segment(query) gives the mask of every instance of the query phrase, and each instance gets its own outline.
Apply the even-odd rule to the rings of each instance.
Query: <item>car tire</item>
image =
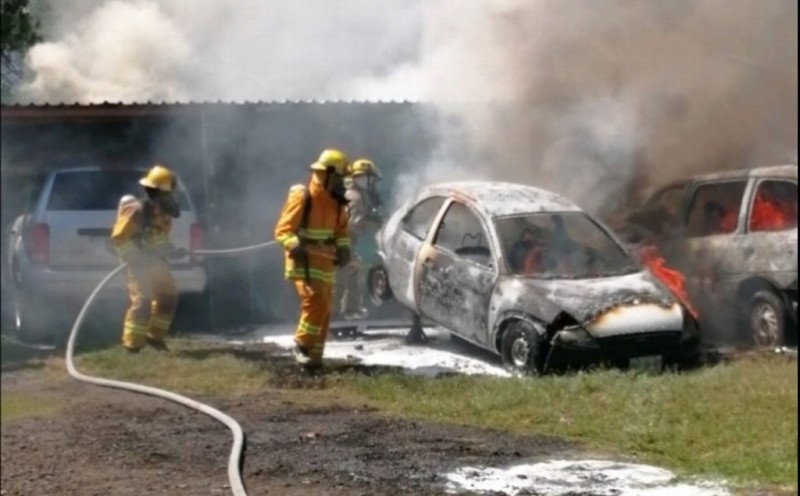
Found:
[[[744,322],[747,335],[753,344],[758,348],[775,348],[783,345],[785,340],[786,310],[782,299],[771,289],[763,288],[753,293],[747,303]]]
[[[526,322],[520,321],[515,321],[509,324],[502,337],[501,348],[501,354],[504,366],[511,372],[523,375],[534,376],[544,374],[545,356],[542,337],[533,326]]]
[[[376,265],[369,270],[367,278],[367,286],[371,301],[377,308],[385,302],[391,299],[393,295],[389,282],[388,273],[383,265]]]

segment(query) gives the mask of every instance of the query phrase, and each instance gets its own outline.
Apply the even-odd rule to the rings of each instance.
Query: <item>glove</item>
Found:
[[[344,267],[348,265],[351,261],[351,252],[349,248],[337,247],[336,252],[336,260],[335,265],[339,267]]]
[[[306,263],[308,254],[306,249],[303,244],[299,244],[293,248],[289,250],[289,256],[294,260],[296,264],[302,265]]]

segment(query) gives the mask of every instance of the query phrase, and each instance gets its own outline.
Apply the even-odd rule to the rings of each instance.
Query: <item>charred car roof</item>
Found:
[[[694,181],[699,182],[713,181],[731,179],[737,179],[749,177],[776,177],[797,178],[798,170],[797,164],[789,164],[787,165],[777,165],[763,166],[747,169],[742,169],[705,174],[690,176],[678,181],[674,181],[669,184],[680,184]]]
[[[440,183],[423,188],[417,200],[432,196],[450,196],[472,204],[477,209],[487,217],[496,217],[535,212],[580,212],[581,208],[566,198],[552,192],[531,186],[505,182],[479,181],[462,181],[458,182]]]

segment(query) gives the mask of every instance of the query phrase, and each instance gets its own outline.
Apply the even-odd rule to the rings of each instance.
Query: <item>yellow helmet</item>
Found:
[[[164,191],[173,191],[176,187],[176,179],[172,172],[166,167],[159,165],[155,165],[147,174],[146,176],[139,181],[141,185],[148,188],[152,188]]]
[[[366,174],[368,175],[372,175],[378,178],[383,178],[377,167],[373,162],[367,159],[357,159],[353,164],[351,168],[351,174],[356,177]]]
[[[343,176],[350,174],[350,162],[346,155],[341,151],[334,149],[327,149],[322,152],[317,161],[312,164],[310,168],[314,170],[326,171],[330,168],[334,168],[334,172]]]

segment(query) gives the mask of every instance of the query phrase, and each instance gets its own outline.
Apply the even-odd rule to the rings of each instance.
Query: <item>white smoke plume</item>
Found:
[[[331,2],[316,0],[249,0],[234,2],[223,0],[61,0],[49,2],[44,24],[46,41],[32,48],[26,63],[31,76],[20,92],[19,101],[69,103],[221,100],[226,101],[351,99],[358,96],[352,91],[354,79],[376,77],[415,55],[415,44],[419,37],[419,8],[402,0],[375,2],[368,0],[346,0]]]
[[[338,0],[272,0],[231,2],[223,0],[60,0],[52,2],[46,40],[29,53],[30,78],[20,93],[22,101],[41,101],[255,100],[406,99],[432,102],[441,116],[430,126],[439,144],[428,163],[419,164],[397,184],[400,198],[430,180],[469,178],[515,180],[548,187],[568,195],[590,210],[606,212],[620,206],[621,198],[633,200],[650,186],[685,174],[797,160],[797,2],[793,0],[435,0]]]

